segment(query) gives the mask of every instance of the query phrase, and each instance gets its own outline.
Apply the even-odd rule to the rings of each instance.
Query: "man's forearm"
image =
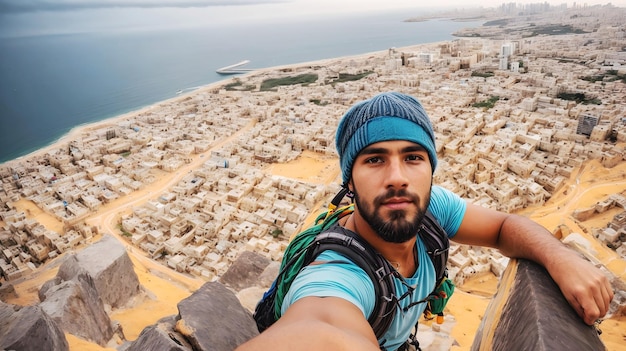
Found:
[[[378,346],[360,335],[348,332],[319,321],[310,320],[291,323],[283,323],[282,325],[270,328],[263,333],[240,346],[234,351],[260,351],[264,350],[271,351],[309,350],[313,351],[322,350],[365,350],[376,351],[380,350]]]
[[[502,224],[498,240],[497,247],[504,255],[514,258],[523,258],[531,260],[538,263],[547,268],[550,268],[552,261],[562,255],[578,255],[565,246],[560,240],[555,237],[545,228],[539,224],[525,217],[517,215],[509,215]]]

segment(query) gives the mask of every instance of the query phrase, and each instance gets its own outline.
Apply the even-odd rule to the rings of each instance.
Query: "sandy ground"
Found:
[[[553,231],[558,225],[566,225],[573,232],[584,233],[594,227],[603,227],[619,211],[613,210],[582,223],[575,222],[569,215],[574,209],[588,207],[604,199],[610,194],[622,192],[626,187],[626,162],[612,169],[605,169],[596,161],[592,161],[576,172],[566,186],[544,206],[526,209],[520,213],[531,217]],[[125,242],[141,284],[148,294],[132,308],[113,312],[110,319],[119,321],[122,326],[127,340],[135,340],[143,329],[163,317],[177,314],[177,303],[188,296],[203,284],[203,280],[178,273],[151,260],[141,250],[128,246]],[[469,350],[476,331],[490,298],[496,290],[497,278],[488,274],[476,277],[457,289],[447,308],[448,315],[453,315],[457,322],[451,334],[459,342],[452,350]],[[115,234],[115,218],[120,214],[156,195],[158,191],[171,185],[191,169],[204,160],[202,156],[198,157],[175,174],[165,175],[154,184],[133,194],[109,204],[90,217],[89,222],[102,226],[101,230]],[[335,180],[338,174],[335,158],[321,159],[313,153],[304,153],[299,159],[288,164],[273,165],[268,168],[270,173],[307,181],[325,183]],[[18,297],[7,302],[20,305],[32,305],[38,302],[37,291],[44,282],[55,276],[59,260],[55,260],[40,268],[30,277],[15,285]],[[626,318],[607,319],[601,326],[603,331],[602,338],[608,350],[622,350],[625,340]],[[615,274],[626,281],[626,262],[606,247],[590,240],[598,258]],[[22,200],[14,205],[34,217],[49,229],[62,231],[62,224],[36,207],[29,200]],[[66,333],[71,350],[95,351],[100,350],[114,350],[114,348],[104,348]]]

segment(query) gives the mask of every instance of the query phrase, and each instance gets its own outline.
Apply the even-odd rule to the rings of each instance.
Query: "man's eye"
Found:
[[[409,155],[408,157],[407,155],[407,160],[410,161],[417,161],[422,160],[425,158],[421,155]]]
[[[380,157],[371,157],[365,160],[366,163],[371,164],[378,163],[382,161]]]

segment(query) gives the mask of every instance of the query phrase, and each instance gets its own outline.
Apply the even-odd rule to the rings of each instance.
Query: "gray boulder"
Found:
[[[262,288],[268,289],[272,284],[278,275],[280,268],[281,262],[271,261],[269,265],[264,269],[263,273],[259,276],[258,280],[257,285]]]
[[[250,312],[243,307],[232,291],[219,282],[208,282],[190,296],[178,303],[179,314],[176,316],[163,318],[155,324],[145,328],[140,335],[125,351],[153,350],[182,351],[231,351],[244,342],[257,335],[258,330]]]
[[[103,302],[112,308],[122,307],[141,292],[141,287],[137,276],[133,269],[133,265],[123,245],[115,238],[109,235],[104,235],[102,239],[74,255],[68,257],[58,270],[57,277],[64,281],[68,281],[82,273],[89,275],[93,280],[95,288]]]
[[[7,301],[7,299],[17,297],[17,294],[13,285],[5,282],[4,284],[0,283],[0,301]]]
[[[71,281],[64,281],[57,285],[52,286],[48,286],[44,293],[39,295],[45,300],[38,305],[59,324],[62,330],[87,340],[92,341],[104,347],[114,334],[114,330],[110,319],[106,312],[102,302],[99,297],[91,277],[85,273],[81,273]]]
[[[240,303],[233,292],[218,282],[210,282],[205,284],[196,292],[178,304],[179,316],[175,329],[181,334],[185,336],[195,351],[231,351],[239,345],[253,337],[259,334],[252,316]]]
[[[63,332],[51,317],[46,314],[40,306],[33,306],[21,307],[0,302],[0,350],[7,350],[34,351],[66,351],[70,348]]]
[[[242,289],[258,285],[260,276],[271,261],[267,258],[257,253],[248,251],[244,251],[222,276],[219,281],[231,289],[238,291]]]
[[[176,322],[176,316],[172,316],[161,319],[155,324],[147,327],[142,331],[137,339],[125,351],[140,351],[149,350],[172,351],[191,351],[193,350],[191,346],[184,337],[174,330]]]

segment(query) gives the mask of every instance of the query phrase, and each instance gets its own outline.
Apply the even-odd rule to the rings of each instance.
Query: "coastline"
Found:
[[[69,41],[53,35],[48,39],[45,33],[36,39],[24,42],[18,37],[0,41],[0,46],[7,48],[6,67],[16,67],[5,74],[8,81],[17,81],[9,87],[10,99],[0,98],[1,102],[8,107],[3,112],[7,117],[2,129],[0,164],[29,155],[58,142],[74,128],[123,115],[176,97],[175,92],[183,93],[224,80],[215,70],[245,59],[251,60],[250,67],[260,69],[360,54],[379,50],[441,40],[454,40],[452,33],[463,27],[479,25],[448,20],[440,21],[436,27],[420,24],[406,24],[402,22],[406,15],[404,11],[391,11],[382,13],[347,14],[318,21],[314,18],[306,18],[306,27],[289,19],[267,27],[260,23],[248,24],[254,30],[251,34],[236,21],[227,20],[227,31],[218,39],[205,37],[213,33],[212,24],[195,29],[155,30],[151,29],[141,33],[120,28],[117,41],[112,39],[107,32],[81,33]],[[20,73],[20,58],[29,54],[44,57],[50,54],[62,56],[61,64],[39,65],[32,68],[25,59],[25,72]],[[336,28],[349,22],[354,25],[352,32],[336,34],[335,40],[327,40],[337,32]],[[302,30],[316,34],[305,40],[286,45]],[[98,65],[102,59],[97,51],[108,52],[112,59],[111,64]],[[359,34],[376,28],[381,35],[372,36]],[[228,50],[224,42],[237,43],[236,50]],[[128,46],[131,50],[116,52],[118,45]],[[417,30],[418,36],[404,29],[408,27]],[[72,71],[72,62],[82,69]],[[202,45],[189,45],[201,39]],[[45,79],[47,84],[40,84],[38,79]],[[425,33],[424,27],[434,29]],[[160,45],[150,45],[155,41],[159,41]]]
[[[255,68],[251,71],[246,73],[232,75],[225,79],[200,86],[193,90],[175,96],[171,98],[159,101],[122,114],[110,117],[104,119],[75,126],[66,133],[51,143],[27,154],[0,163],[0,167],[7,166],[16,161],[23,161],[30,158],[40,157],[61,147],[74,140],[84,133],[105,127],[109,125],[113,125],[125,120],[131,120],[141,114],[163,105],[171,104],[179,102],[189,97],[223,86],[236,79],[244,79],[250,76],[257,75],[289,69],[295,69],[299,67],[313,65],[326,65],[352,59],[356,59],[383,54],[390,50],[381,50],[379,51],[369,52],[355,55],[343,56],[318,60],[302,62],[262,68]],[[439,41],[437,42],[418,44],[394,49],[406,49],[419,46],[440,44],[447,41]]]

